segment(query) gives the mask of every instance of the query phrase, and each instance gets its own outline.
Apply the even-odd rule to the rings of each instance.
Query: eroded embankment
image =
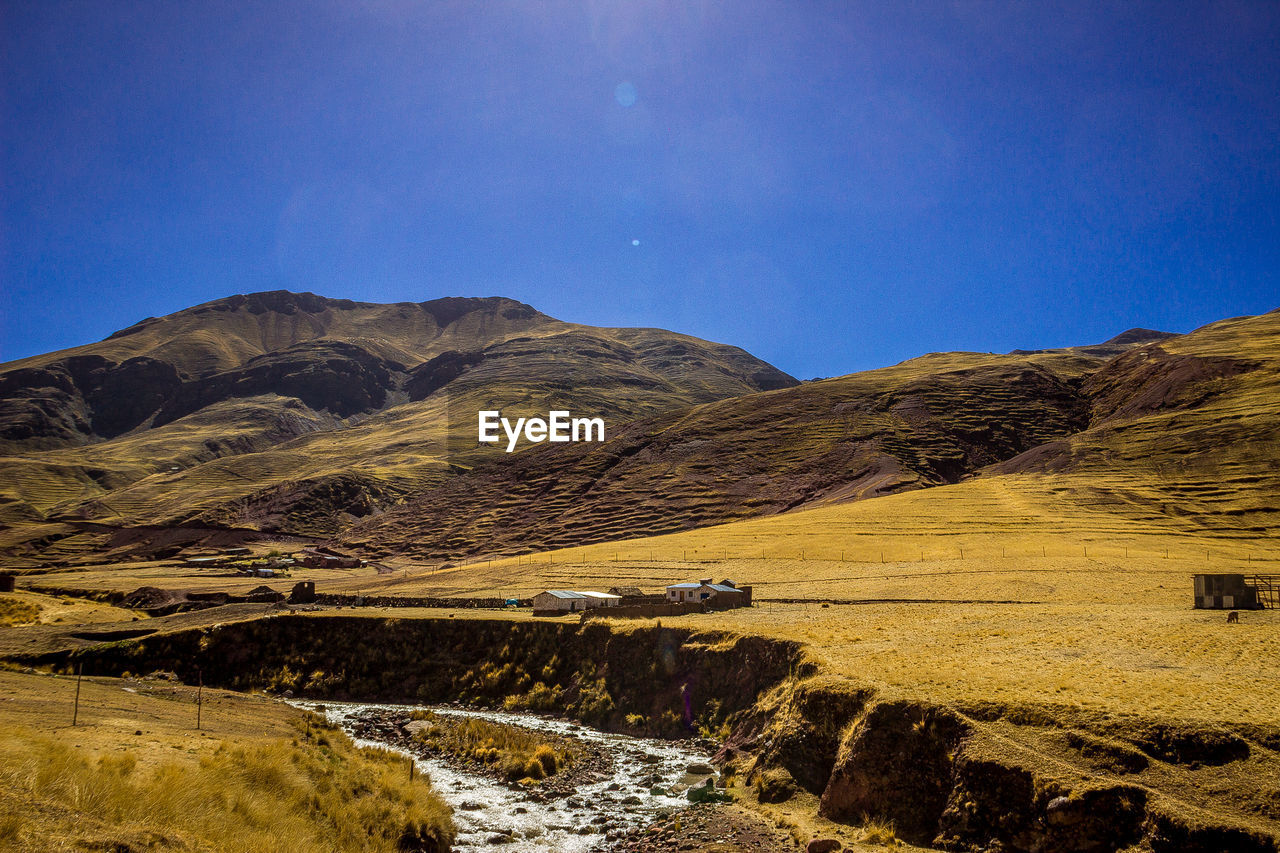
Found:
[[[785,800],[800,788],[820,797],[820,813],[833,821],[855,823],[869,817],[891,822],[906,841],[954,850],[1083,853],[1118,850],[1276,853],[1280,810],[1280,735],[1274,732],[1187,727],[1046,708],[949,708],[882,694],[826,673],[795,642],[647,625],[289,615],[106,644],[42,661],[63,665],[82,660],[86,672],[107,675],[169,669],[190,682],[200,673],[206,685],[342,700],[439,703],[452,701],[565,713],[603,729],[675,736],[695,731],[727,739],[719,759],[749,781],[763,802]]]

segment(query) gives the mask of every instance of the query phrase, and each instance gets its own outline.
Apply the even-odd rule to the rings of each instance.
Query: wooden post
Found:
[[[82,662],[77,663],[77,674],[76,689],[73,710],[73,727],[77,725],[78,719],[78,707],[81,689]]]
[[[197,704],[197,731],[201,730],[202,724],[202,670],[197,669],[198,679]]]
[[[411,783],[414,778],[415,763],[413,758],[411,756],[409,759],[409,779]]]

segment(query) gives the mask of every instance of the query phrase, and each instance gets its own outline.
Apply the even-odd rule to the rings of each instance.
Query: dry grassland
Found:
[[[0,624],[23,625],[51,625],[55,624],[88,625],[133,621],[144,615],[122,608],[74,597],[47,595],[20,590],[0,596]],[[6,622],[4,613],[9,611],[29,614],[28,618],[13,619]]]
[[[80,686],[78,725],[71,727],[76,678],[0,671],[0,848],[22,850],[130,849],[235,851],[396,850],[404,836],[449,835],[448,810],[423,781],[409,783],[404,760],[354,748],[344,735],[279,702],[217,690],[205,690],[201,731],[196,731],[195,688],[158,680],[85,678]]]

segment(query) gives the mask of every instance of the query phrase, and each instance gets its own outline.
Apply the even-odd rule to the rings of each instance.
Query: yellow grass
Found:
[[[35,624],[50,625],[55,624],[84,625],[134,621],[142,615],[130,610],[75,597],[39,594],[20,589],[0,597],[0,625]],[[16,614],[23,613],[28,616],[20,620],[5,621],[5,611]]]
[[[425,711],[414,711],[411,718],[428,723],[414,735],[430,752],[449,754],[464,762],[492,766],[509,781],[527,780],[536,782],[554,774],[573,759],[567,749],[558,749],[530,730],[474,718],[462,720]]]
[[[74,679],[4,672],[0,679],[9,700],[0,709],[0,846],[24,850],[80,850],[88,843],[122,849],[197,849],[219,851],[397,850],[402,836],[448,838],[452,834],[447,809],[423,781],[409,782],[405,759],[354,747],[343,734],[291,708],[222,691],[210,691],[203,732],[196,733],[191,689],[157,683],[94,679],[82,683],[80,725],[69,727]]]
[[[20,625],[34,622],[39,619],[40,608],[35,604],[12,597],[0,597],[0,625]]]

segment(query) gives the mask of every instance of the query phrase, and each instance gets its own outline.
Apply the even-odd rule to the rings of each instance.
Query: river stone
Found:
[[[1074,800],[1064,796],[1060,796],[1050,801],[1046,808],[1046,814],[1047,822],[1052,826],[1065,826],[1078,823],[1085,818],[1085,805],[1082,801]]]
[[[833,839],[819,839],[815,838],[808,842],[805,849],[805,853],[833,853],[842,849],[842,845],[840,841]]]
[[[711,764],[704,762],[695,762],[689,764],[686,769],[686,772],[692,775],[711,775],[715,773],[715,769]]]

